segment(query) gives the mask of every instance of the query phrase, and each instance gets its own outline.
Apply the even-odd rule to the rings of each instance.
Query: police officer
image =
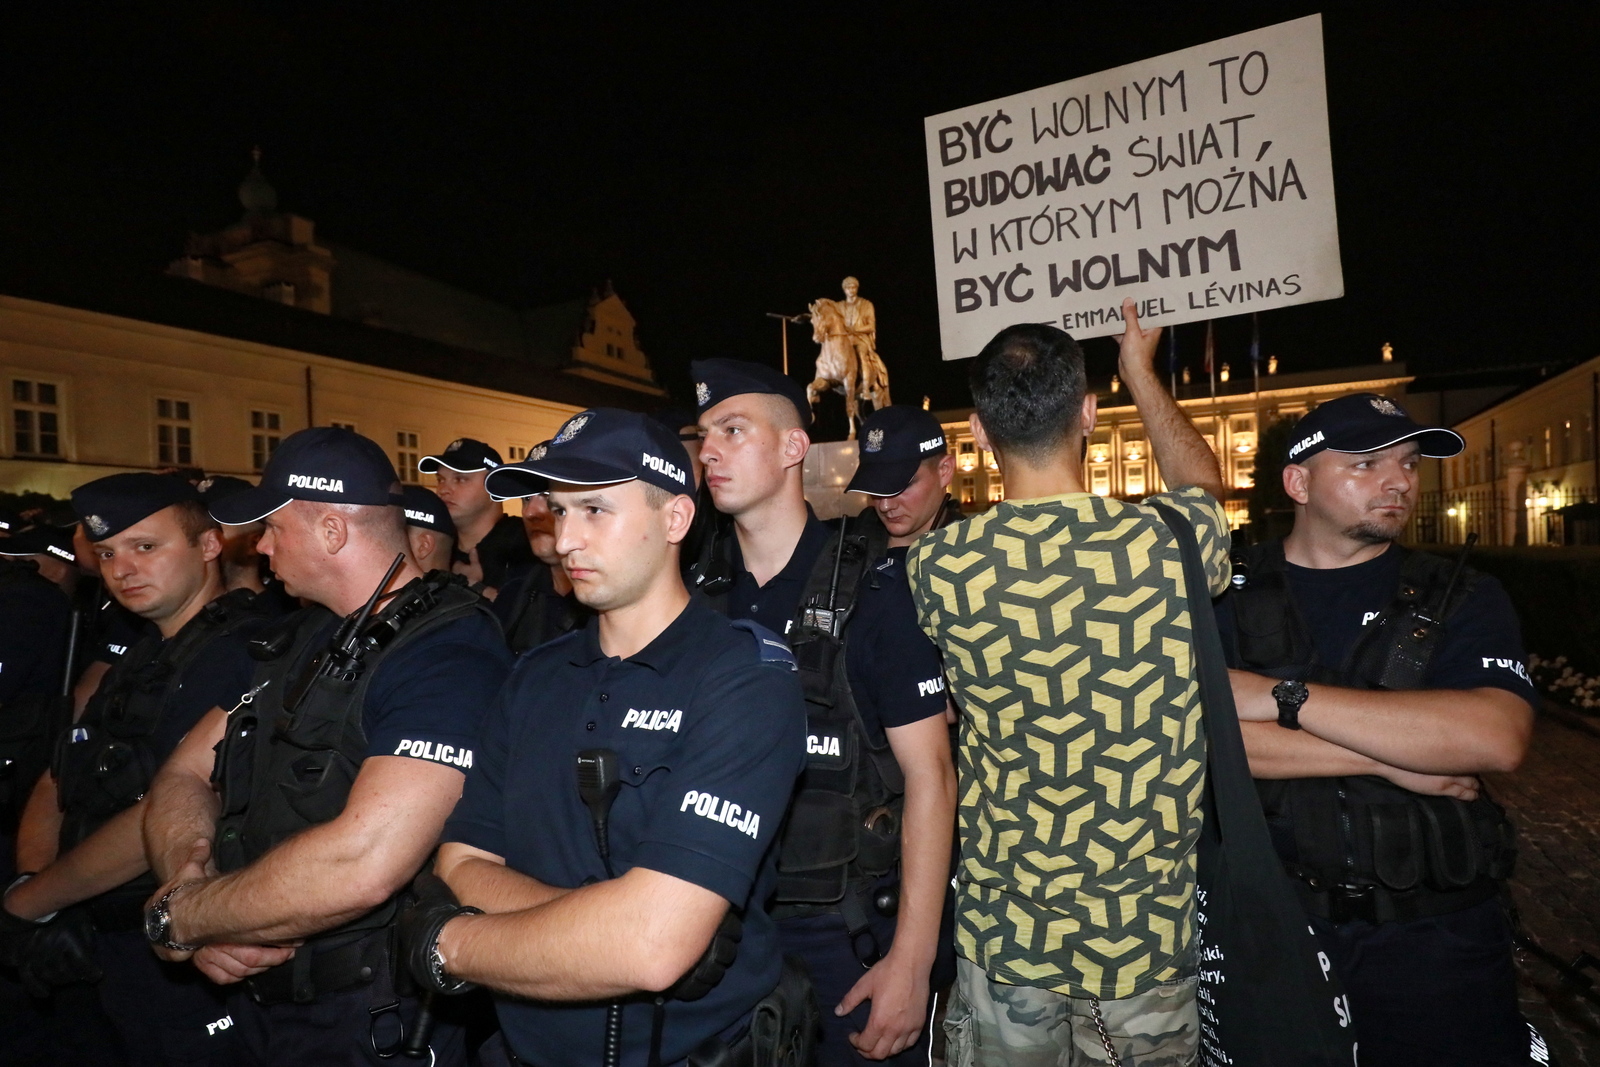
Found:
[[[942,426],[928,411],[910,405],[894,405],[874,412],[861,425],[859,463],[846,491],[866,495],[889,536],[890,555],[903,570],[907,547],[923,534],[963,518],[948,493],[955,469],[955,459],[949,452]]]
[[[473,916],[443,904],[402,925],[404,951],[422,980],[443,990],[464,979],[493,989],[505,1041],[518,1061],[533,1064],[680,1063],[693,1051],[715,1063],[774,1063],[770,1047],[758,1057],[749,1023],[752,1009],[779,984],[782,965],[775,926],[760,908],[774,877],[772,846],[801,763],[803,703],[788,647],[758,626],[730,623],[688,596],[676,556],[694,515],[687,455],[672,433],[636,413],[596,408],[571,417],[545,451],[492,473],[489,489],[502,497],[549,488],[558,552],[581,600],[598,614],[587,625],[523,655],[496,701],[463,798],[446,829],[436,869]]]
[[[154,772],[185,734],[213,706],[232,703],[248,689],[254,666],[245,643],[267,623],[249,591],[226,592],[220,569],[221,539],[194,486],[169,474],[125,473],[99,479],[76,489],[71,496],[109,590],[121,605],[157,627],[113,665],[76,724],[65,728],[52,773],[39,780],[23,832],[33,843],[55,838],[49,861],[15,882],[3,901],[8,937],[22,936],[24,920],[36,929],[16,953],[23,978],[43,987],[105,975],[98,988],[101,1005],[117,1031],[129,1064],[234,1062],[222,995],[189,967],[162,963],[150,953],[142,931],[142,905],[157,884],[149,875],[141,835],[145,796]]]
[[[10,845],[29,792],[46,765],[51,716],[55,713],[67,672],[66,649],[72,606],[68,590],[45,574],[47,569],[58,576],[75,575],[75,567],[52,553],[64,553],[74,561],[70,532],[50,527],[33,527],[0,539],[0,634],[0,713],[5,728],[0,733],[0,847]],[[13,876],[12,849],[8,846],[0,860],[0,875]]]
[[[381,446],[346,429],[318,427],[290,435],[271,458],[259,487],[218,502],[213,516],[227,524],[265,522],[260,548],[290,593],[313,602],[258,641],[259,665],[246,700],[208,712],[161,770],[147,800],[145,839],[152,865],[163,883],[145,909],[146,934],[166,959],[188,959],[219,984],[245,981],[228,1000],[244,1063],[375,1064],[398,1051],[417,1014],[415,999],[396,989],[389,949],[395,894],[424,866],[471,765],[479,722],[510,661],[486,607],[458,575],[424,574],[410,558],[398,479]],[[440,1021],[431,1046],[436,1063],[462,1063],[465,1052],[460,1028]]]
[[[556,549],[555,522],[549,508],[546,483],[524,473],[513,477],[495,478],[496,494],[522,495],[522,522],[536,564],[510,578],[494,601],[493,611],[501,623],[510,650],[517,655],[584,624],[593,614],[575,595],[573,583],[562,567],[560,555]],[[548,440],[531,448],[528,455],[536,460],[543,457],[549,445]]]
[[[831,531],[813,515],[803,496],[802,473],[810,414],[803,390],[786,376],[754,363],[717,359],[693,363],[706,482],[718,510],[731,518],[731,534],[713,540],[695,571],[696,586],[734,618],[749,618],[786,635],[797,656],[809,706],[808,765],[780,851],[776,906],[786,950],[803,955],[816,983],[825,1023],[819,1063],[840,1064],[899,1057],[893,1062],[926,1062],[931,974],[939,956],[954,827],[955,779],[945,715],[947,699],[939,654],[918,626],[902,562],[889,554],[889,533],[871,510]],[[903,437],[897,433],[892,455],[901,457]]]
[[[1517,617],[1499,583],[1455,562],[1395,545],[1415,504],[1419,458],[1454,456],[1464,443],[1450,430],[1418,425],[1390,398],[1366,392],[1327,402],[1298,422],[1282,479],[1296,510],[1289,537],[1250,548],[1218,616],[1232,657],[1234,690],[1249,755],[1276,844],[1349,997],[1364,1067],[1420,1063],[1493,1065],[1529,1062],[1529,1029],[1519,1016],[1510,929],[1498,897],[1514,857],[1511,826],[1476,776],[1516,768],[1528,746],[1536,695],[1526,673]]]
[[[412,557],[424,573],[434,570],[450,570],[457,538],[456,527],[443,501],[432,491],[417,485],[405,485],[402,492],[408,539]]]
[[[418,463],[419,472],[436,474],[436,492],[446,505],[457,529],[454,569],[473,583],[481,583],[491,600],[512,574],[532,564],[533,558],[517,517],[506,515],[498,502],[483,488],[487,473],[503,465],[499,452],[483,442],[469,438],[457,438],[439,455],[424,456]]]

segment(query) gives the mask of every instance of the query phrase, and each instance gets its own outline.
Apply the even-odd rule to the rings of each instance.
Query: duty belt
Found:
[[[251,997],[258,1004],[311,1003],[321,995],[338,992],[369,983],[389,966],[389,928],[367,932],[357,939],[336,946],[319,949],[314,942],[301,946],[293,958],[247,980]]]
[[[1303,905],[1310,914],[1336,924],[1360,920],[1376,925],[1385,922],[1405,922],[1459,911],[1492,898],[1498,894],[1498,882],[1489,878],[1483,878],[1461,890],[1445,892],[1423,888],[1395,892],[1379,885],[1361,883],[1326,885],[1314,876],[1298,871],[1291,865],[1287,865]]]

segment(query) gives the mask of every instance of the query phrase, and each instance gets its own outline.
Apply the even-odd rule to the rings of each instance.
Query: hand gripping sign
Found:
[[[1134,298],[1142,324],[1162,326],[1343,296],[1328,130],[1320,15],[1314,15],[1073,80],[929,117],[925,125],[943,359],[973,357],[998,330],[1018,322],[1050,322],[1080,339],[1122,332],[1121,301]]]

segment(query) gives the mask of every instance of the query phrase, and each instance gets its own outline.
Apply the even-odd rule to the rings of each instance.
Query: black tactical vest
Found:
[[[1515,857],[1513,830],[1502,809],[1483,793],[1473,802],[1415,794],[1376,776],[1256,781],[1278,853],[1299,880],[1312,910],[1334,919],[1405,920],[1467,908],[1495,894],[1497,882],[1510,876]],[[1427,553],[1404,551],[1395,599],[1364,630],[1343,664],[1319,662],[1304,620],[1290,593],[1281,540],[1249,548],[1235,569],[1245,580],[1231,594],[1236,623],[1230,666],[1273,676],[1357,689],[1421,689],[1430,660],[1454,615],[1479,579],[1476,572],[1464,568],[1452,584],[1456,565]]]
[[[288,837],[340,815],[367,749],[362,714],[367,690],[380,664],[409,644],[451,622],[489,609],[462,577],[435,570],[407,584],[353,634],[355,616],[336,629],[331,641],[324,635],[332,615],[321,607],[300,611],[251,646],[263,663],[257,670],[250,700],[233,710],[214,766],[213,780],[221,799],[214,849],[217,866],[224,872],[242,868]],[[392,899],[372,912],[318,938],[380,928],[391,922],[394,911]]]
[[[136,803],[146,792],[165,754],[151,748],[151,738],[190,666],[213,639],[260,626],[266,619],[255,606],[253,592],[237,589],[211,601],[169,640],[152,633],[135,644],[111,669],[89,701],[79,722],[61,739],[58,760],[58,796],[64,816],[60,840],[61,852],[76,846],[117,813]]]
[[[807,761],[778,842],[778,884],[773,900],[777,915],[841,911],[853,936],[866,930],[874,883],[898,867],[904,779],[885,736],[874,739],[864,727],[850,688],[847,669],[848,631],[862,585],[878,581],[872,569],[886,558],[888,534],[870,508],[854,519],[843,520],[820,552],[802,594],[788,640],[797,661],[808,713]],[[732,586],[731,524],[724,522],[710,536],[701,557],[690,571],[690,584],[718,610],[726,613],[726,595]]]
[[[259,627],[266,621],[249,590],[234,590],[208,603],[169,640],[152,633],[138,642],[113,666],[87,704],[81,719],[60,738],[56,759],[58,801],[63,814],[58,847],[62,854],[81,843],[109,819],[142,799],[167,753],[156,751],[151,740],[187,672],[214,639]],[[158,886],[148,873],[107,895],[142,903]]]

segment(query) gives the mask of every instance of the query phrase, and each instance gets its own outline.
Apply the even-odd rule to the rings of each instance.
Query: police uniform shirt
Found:
[[[0,564],[8,569],[0,578],[0,669],[0,708],[20,696],[54,695],[60,692],[65,662],[65,644],[71,609],[66,595],[55,585],[32,570],[13,564]]]
[[[484,714],[506,676],[512,660],[496,622],[486,614],[476,613],[447,623],[409,642],[381,661],[375,669],[362,707],[362,721],[368,744],[364,756],[398,756],[434,762],[465,771],[471,768]],[[340,621],[320,607],[312,609],[329,616],[320,633],[306,649],[307,658],[326,647]],[[299,665],[288,677],[298,675]]]
[[[855,612],[846,630],[848,678],[862,720],[876,741],[882,741],[884,729],[903,726],[943,712],[947,704],[942,664],[937,648],[920,629],[905,572],[906,548],[895,548],[862,580]],[[795,551],[783,569],[762,587],[744,567],[736,538],[732,540],[732,562],[736,580],[726,600],[729,617],[751,619],[777,633],[788,634],[810,575],[832,534],[829,526],[810,514]]]
[[[775,925],[761,906],[775,885],[774,841],[803,761],[805,706],[791,656],[778,640],[724,620],[701,601],[693,601],[653,642],[627,660],[609,657],[600,649],[597,620],[523,655],[493,705],[476,762],[443,837],[501,856],[511,868],[555,887],[570,888],[606,878],[590,814],[578,794],[575,757],[584,749],[609,748],[618,752],[622,786],[609,815],[611,866],[618,876],[637,866],[692,882],[744,909],[744,932],[736,960],[718,986],[700,1000],[667,1004],[662,1051],[665,1063],[683,1058],[701,1039],[727,1031],[777,984],[781,961]],[[523,1061],[541,1065],[594,1063],[599,1053],[605,1018],[604,1006],[546,1004],[501,997],[496,1005],[509,1046]],[[648,1045],[653,1007],[639,997],[624,1010],[624,1063],[643,1063]]]
[[[1469,595],[1445,623],[1442,639],[1429,665],[1423,689],[1466,689],[1490,687],[1508,690],[1537,707],[1540,699],[1526,671],[1526,658],[1516,612],[1499,581],[1481,574]],[[1317,569],[1285,563],[1289,587],[1322,666],[1338,670],[1367,626],[1392,604],[1399,586],[1403,552],[1392,546],[1384,554],[1366,562],[1343,568]],[[1232,599],[1226,596],[1218,603],[1217,616],[1226,649],[1233,647],[1235,627]]]

